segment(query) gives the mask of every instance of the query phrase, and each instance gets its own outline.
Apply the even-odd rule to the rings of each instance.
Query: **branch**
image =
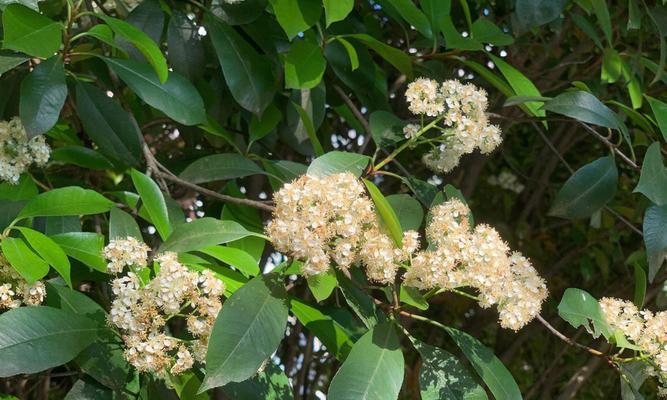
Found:
[[[606,145],[612,150],[624,161],[635,170],[640,170],[639,166],[627,156],[622,152],[612,143],[609,140],[587,124],[580,121],[577,121],[580,125],[584,127],[587,132],[588,132],[598,139]]]
[[[539,315],[535,316],[550,332],[570,346],[577,347],[586,351],[593,355],[610,359],[609,356],[597,350],[581,344],[577,342],[566,336],[555,328]]]

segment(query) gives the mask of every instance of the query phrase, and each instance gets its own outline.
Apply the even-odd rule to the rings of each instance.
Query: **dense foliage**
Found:
[[[662,265],[667,255],[667,170],[662,159],[667,139],[667,8],[664,1],[544,0],[461,1],[441,0],[0,0],[2,43],[0,61],[0,398],[133,399],[522,399],[638,399],[663,397],[667,392],[667,277]]]

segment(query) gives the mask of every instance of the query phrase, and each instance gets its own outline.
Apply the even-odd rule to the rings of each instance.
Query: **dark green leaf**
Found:
[[[562,187],[558,193],[549,212],[549,215],[572,219],[589,217],[608,203],[615,195],[618,184],[618,172],[612,155],[594,161],[584,166],[575,172]]]
[[[223,221],[205,216],[205,218],[197,219],[189,223],[178,225],[174,230],[168,240],[166,240],[160,248],[161,252],[167,251],[182,252],[197,250],[219,244],[225,243],[249,236],[253,236],[264,237],[264,236],[247,230],[235,221]]]
[[[506,46],[511,44],[515,41],[513,37],[505,33],[496,25],[487,19],[483,18],[479,18],[472,24],[472,36],[474,39],[483,43],[487,43],[499,46]]]
[[[95,191],[81,188],[81,187],[70,186],[54,189],[50,191],[42,193],[30,200],[20,213],[17,219],[21,219],[39,216],[54,216],[83,215],[103,213],[108,211],[113,207],[114,203]]]
[[[174,10],[169,23],[167,33],[168,52],[167,57],[175,71],[193,81],[202,75],[205,65],[205,52],[202,40],[198,33],[198,25],[179,10]]]
[[[431,23],[431,27],[434,35],[437,35],[440,30],[440,21],[446,16],[450,15],[451,7],[451,0],[421,0],[420,5],[422,10]]]
[[[256,114],[252,116],[249,128],[250,138],[251,142],[259,140],[271,133],[279,124],[283,117],[282,113],[275,105],[271,104],[265,111],[260,119]]]
[[[354,345],[350,353],[334,377],[329,388],[327,398],[331,400],[382,400],[397,399],[404,378],[404,361],[399,339],[393,324],[389,322],[385,322],[376,326],[360,338]]]
[[[402,51],[398,49],[381,42],[368,34],[349,34],[344,37],[352,38],[360,41],[373,50],[391,64],[398,70],[410,79],[413,75],[412,66],[412,62],[409,56]]]
[[[612,330],[604,318],[598,301],[587,292],[576,288],[568,288],[564,293],[558,308],[559,315],[571,325],[575,328],[582,326],[595,338],[599,337],[601,333],[605,338],[609,338],[613,336]]]
[[[312,161],[306,172],[310,175],[323,177],[344,172],[350,172],[359,177],[365,169],[370,159],[367,156],[356,153],[352,153],[336,151],[332,151],[321,156]]]
[[[140,229],[134,217],[119,208],[112,208],[110,213],[109,222],[109,240],[120,239],[124,239],[128,237],[133,237],[141,241],[143,240]]]
[[[241,382],[256,374],[261,365],[275,351],[283,337],[288,317],[288,310],[286,302],[286,293],[279,275],[262,275],[255,278],[234,293],[224,304],[212,329],[206,361],[207,373],[200,391],[225,385],[230,382]]]
[[[0,51],[0,76],[2,76],[5,72],[9,71],[18,66],[29,60],[29,57],[22,54],[8,51]]]
[[[611,47],[613,39],[610,14],[605,0],[591,0],[591,4],[596,15],[598,21],[609,44]]]
[[[648,278],[651,283],[662,266],[667,255],[667,205],[658,206],[654,205],[646,210],[643,223],[643,231],[649,268]]]
[[[667,141],[667,104],[659,100],[649,96],[646,96],[653,112],[655,119],[665,141]]]
[[[49,271],[49,264],[40,257],[28,246],[24,240],[16,238],[8,237],[3,239],[0,243],[3,255],[15,270],[31,284],[47,275]]]
[[[51,154],[51,160],[54,161],[66,164],[70,164],[94,170],[113,169],[114,165],[105,157],[97,151],[83,146],[65,146],[54,149]]]
[[[192,183],[201,183],[222,180],[226,180],[244,177],[249,175],[264,174],[264,172],[257,164],[241,155],[234,153],[217,154],[200,158],[188,166],[180,175],[181,178]]]
[[[131,174],[132,180],[137,191],[140,196],[143,206],[146,210],[153,224],[164,241],[168,238],[172,231],[166,202],[164,196],[155,182],[151,178],[136,170],[132,170]]]
[[[24,373],[36,373],[65,363],[71,360],[97,338],[98,327],[91,319],[54,308],[53,307],[22,307],[8,311],[0,316],[0,357],[3,361],[0,365],[0,377],[6,377]]]
[[[42,58],[50,58],[60,48],[62,36],[62,29],[61,25],[36,11],[19,4],[10,4],[3,11],[2,15],[3,35],[3,48],[19,51],[34,56]]]
[[[564,92],[545,104],[544,109],[560,114],[585,122],[613,129],[619,129],[619,123],[614,113],[594,96],[588,92],[580,91]]]
[[[24,78],[21,84],[19,110],[20,116],[29,138],[39,135],[48,131],[56,124],[67,95],[67,87],[65,81],[65,74],[62,59],[58,56],[54,56],[36,66],[34,70]]]
[[[429,21],[422,11],[418,9],[414,2],[411,0],[387,0],[398,12],[403,19],[413,26],[423,35],[428,39],[433,39],[433,34]]]
[[[407,124],[392,113],[380,110],[372,113],[369,119],[371,134],[376,144],[380,147],[389,147],[405,139],[402,129]]]
[[[424,216],[423,210],[419,202],[408,194],[395,194],[386,197],[387,202],[390,204],[396,215],[401,227],[404,232],[410,230],[419,230]]]
[[[659,206],[667,204],[667,169],[664,165],[659,143],[655,142],[647,149],[642,166],[639,182],[633,192],[637,192],[641,193],[654,203]]]
[[[569,0],[517,0],[515,6],[516,16],[524,28],[528,29],[546,24],[554,20],[559,17]]]
[[[30,200],[38,194],[38,189],[32,178],[27,174],[22,174],[17,184],[12,184],[8,182],[4,182],[0,183],[0,199],[16,201],[23,200]]]
[[[415,307],[421,310],[425,310],[429,308],[429,305],[427,301],[421,294],[417,288],[410,287],[402,285],[401,284],[399,297],[400,301],[404,303]]]
[[[64,398],[64,400],[113,400],[113,394],[111,391],[92,382],[86,381],[79,379],[74,384]]]
[[[314,152],[318,157],[324,155],[324,151],[322,146],[317,136],[316,129],[313,123],[311,116],[301,105],[296,103],[297,102],[292,102],[291,105],[297,112],[300,118],[299,127],[303,127],[313,147]]]
[[[238,2],[231,2],[223,0],[213,0],[211,7],[212,12],[230,25],[239,25],[251,23],[260,17],[266,7],[267,0],[246,0]]]
[[[313,88],[319,84],[326,68],[326,61],[323,56],[321,47],[316,43],[305,39],[294,41],[285,57],[284,62],[285,84],[285,88],[294,88],[298,89],[305,88]]]
[[[338,273],[337,276],[340,289],[347,303],[367,328],[371,329],[379,323],[385,322],[386,318],[385,314],[378,310],[372,298],[355,283],[340,273]]]

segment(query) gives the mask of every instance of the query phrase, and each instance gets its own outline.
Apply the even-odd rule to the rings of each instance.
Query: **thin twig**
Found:
[[[535,317],[553,334],[560,339],[566,343],[571,346],[577,347],[586,351],[593,355],[600,357],[608,358],[607,355],[597,350],[581,344],[577,342],[566,336],[555,328],[552,325],[539,315]]]
[[[585,130],[598,139],[606,145],[612,150],[624,161],[635,170],[640,170],[640,167],[632,160],[621,151],[612,143],[604,136],[599,133],[593,128],[588,125],[588,124],[578,121],[579,124],[585,128]]]
[[[350,98],[345,92],[342,88],[337,85],[333,85],[334,89],[339,95],[359,121],[362,125],[366,133],[366,139],[364,143],[361,147],[359,152],[363,154],[370,140],[371,131],[369,123],[361,112]]]

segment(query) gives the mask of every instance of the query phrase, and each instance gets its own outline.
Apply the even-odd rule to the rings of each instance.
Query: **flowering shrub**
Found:
[[[329,399],[333,400],[450,399],[649,399],[667,397],[667,276],[662,267],[667,255],[667,174],[663,160],[667,135],[667,8],[662,2],[517,0],[507,2],[424,0],[44,0],[2,0],[0,64],[0,399]]]

